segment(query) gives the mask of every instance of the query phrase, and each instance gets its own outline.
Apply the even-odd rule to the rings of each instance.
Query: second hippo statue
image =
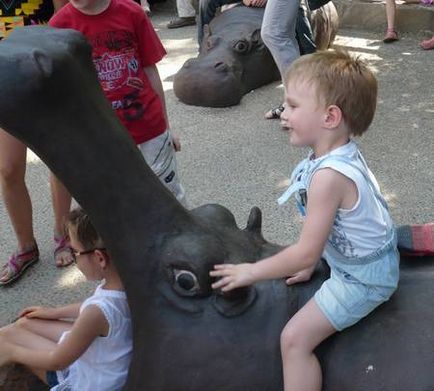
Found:
[[[180,101],[189,105],[211,107],[225,107],[237,105],[245,94],[255,89],[280,79],[280,74],[271,54],[261,39],[260,31],[264,12],[263,8],[247,7],[240,5],[223,12],[211,21],[209,25],[205,25],[203,42],[198,57],[187,60],[174,78],[174,92]],[[308,14],[313,28],[317,49],[327,49],[333,41],[338,27],[338,17],[336,9],[331,1],[322,7]],[[303,55],[303,45],[299,46]]]

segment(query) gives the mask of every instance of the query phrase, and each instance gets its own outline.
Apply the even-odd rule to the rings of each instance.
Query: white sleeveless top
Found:
[[[132,353],[132,332],[130,312],[125,292],[103,289],[101,284],[96,289],[94,295],[85,300],[80,307],[80,314],[88,305],[96,305],[102,312],[106,318],[109,325],[109,330],[106,337],[97,337],[81,357],[66,369],[56,372],[60,383],[50,390],[61,391],[114,391],[121,390],[126,381]],[[68,334],[64,332],[60,341]]]
[[[358,189],[358,198],[352,210],[338,209],[336,217],[328,241],[335,248],[344,256],[350,258],[367,256],[382,246],[389,239],[393,224],[388,211],[386,203],[380,192],[378,184],[374,176],[367,166],[356,144],[351,141],[346,144],[321,157],[314,159],[312,153],[297,166],[292,174],[290,187],[278,200],[279,204],[286,202],[292,194],[295,194],[300,211],[304,213],[304,206],[300,196],[304,190],[306,194],[314,173],[320,169],[330,168],[339,172],[353,181]]]

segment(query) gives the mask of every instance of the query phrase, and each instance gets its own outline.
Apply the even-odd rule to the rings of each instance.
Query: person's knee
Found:
[[[19,182],[24,181],[24,170],[21,162],[9,161],[0,162],[0,182],[5,185],[11,185]]]
[[[300,334],[295,328],[290,326],[286,326],[283,330],[280,336],[280,341],[281,351],[283,356],[302,349],[302,339]]]

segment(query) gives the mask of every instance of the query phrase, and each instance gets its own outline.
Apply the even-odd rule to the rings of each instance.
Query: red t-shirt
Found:
[[[166,52],[147,16],[140,6],[131,0],[111,0],[109,7],[103,12],[97,15],[86,15],[74,8],[70,3],[66,5],[50,19],[49,24],[54,27],[74,29],[83,33],[91,45],[93,61],[97,71],[100,83],[114,110],[137,144],[140,144],[161,134],[167,129],[161,100],[152,87],[143,68],[155,64],[163,58]]]

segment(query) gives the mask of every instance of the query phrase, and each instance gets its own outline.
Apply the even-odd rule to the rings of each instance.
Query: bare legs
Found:
[[[56,320],[30,319],[23,317],[14,323],[0,329],[0,367],[5,363],[1,361],[3,357],[2,350],[2,346],[12,350],[16,346],[21,346],[30,349],[39,350],[53,350],[63,333],[70,330],[73,324],[70,322]],[[43,381],[46,382],[46,375],[45,371],[33,368],[29,368]]]
[[[54,230],[54,237],[56,242],[55,259],[56,266],[63,267],[61,266],[66,266],[72,263],[73,259],[69,245],[64,239],[66,235],[64,231],[64,222],[65,218],[69,212],[71,204],[71,196],[63,184],[51,173],[50,176],[50,180],[53,210],[55,219]]]
[[[19,141],[8,134],[4,130],[0,129],[0,183],[3,197],[18,243],[18,250],[22,251],[32,247],[35,241],[32,225],[32,207],[30,197],[25,183],[26,159],[26,146]]]
[[[334,328],[318,307],[314,299],[311,299],[306,305],[295,314],[287,324],[281,334],[281,348],[283,365],[284,381],[284,391],[320,391],[322,386],[322,375],[319,363],[313,352],[316,347],[324,340],[337,331]]]
[[[394,41],[398,40],[398,37],[395,26],[396,22],[396,7],[395,0],[386,0],[386,8],[387,28],[386,33],[383,42],[388,43],[394,42]]]
[[[2,129],[0,129],[0,183],[1,191],[10,220],[18,242],[17,249],[18,254],[35,248],[35,240],[32,222],[32,209],[31,200],[25,183],[26,161],[26,153],[27,149],[25,145]],[[71,201],[71,197],[63,185],[53,176],[51,181],[52,185],[53,205],[55,217],[55,227],[54,231],[56,236],[64,236],[62,226],[63,220],[65,216],[69,211]],[[71,263],[71,254],[63,251],[56,260],[57,266],[65,266]],[[4,282],[8,280],[13,272],[10,268],[4,268],[0,273],[0,282]],[[20,258],[16,262],[21,263]]]

